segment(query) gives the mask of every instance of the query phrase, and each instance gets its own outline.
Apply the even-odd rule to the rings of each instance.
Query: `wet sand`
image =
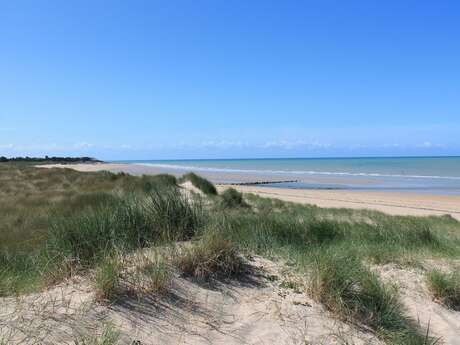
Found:
[[[276,198],[281,200],[316,205],[320,207],[363,209],[375,210],[395,215],[406,215],[423,216],[448,214],[460,221],[460,196],[448,195],[436,195],[407,192],[356,191],[344,190],[322,190],[278,188],[262,186],[239,186],[232,186],[242,192],[258,194],[263,197]],[[175,175],[181,175],[187,171],[175,170],[150,166],[127,164],[99,163],[93,164],[48,165],[43,167],[50,168],[54,167],[74,169],[80,171],[97,171],[106,170],[114,172],[123,172],[135,175],[167,173]],[[200,172],[199,174],[209,179],[218,185],[219,191],[229,187],[224,184],[240,182],[266,181],[268,177],[255,174],[246,174],[207,172]],[[270,180],[277,181],[276,177]],[[280,176],[279,180],[284,179]]]

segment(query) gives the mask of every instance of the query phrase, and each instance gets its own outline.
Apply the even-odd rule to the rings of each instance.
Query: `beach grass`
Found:
[[[213,184],[208,180],[192,172],[184,175],[180,178],[179,182],[182,182],[189,181],[197,188],[207,195],[216,195],[218,194],[217,190]]]
[[[116,255],[106,256],[97,268],[95,274],[94,281],[95,293],[97,301],[113,301],[117,296],[120,292],[120,284],[121,264],[119,259]]]
[[[73,216],[60,217],[56,215],[51,221],[46,250],[47,254],[54,257],[72,258],[76,264],[84,266],[93,264],[110,252],[116,250],[125,252],[151,244],[168,240],[182,240],[192,237],[197,228],[201,223],[202,211],[200,203],[191,203],[181,194],[177,188],[167,187],[155,188],[141,195],[133,194],[122,196],[115,196],[107,203],[105,199],[97,206]]]
[[[245,201],[241,192],[239,192],[233,188],[227,188],[227,189],[223,191],[220,195],[221,199],[221,203],[222,207],[227,208],[247,207],[249,206]]]
[[[427,217],[391,216],[373,211],[362,210],[328,209],[271,200],[255,196],[248,197],[253,209],[230,210],[217,214],[213,219],[229,234],[245,248],[263,253],[287,251],[289,256],[295,256],[295,252],[306,252],[314,254],[322,251],[327,248],[339,253],[352,253],[375,263],[382,264],[391,262],[405,264],[429,258],[452,258],[460,256],[460,243],[459,222],[449,217]]]
[[[136,289],[145,294],[159,294],[167,292],[172,280],[172,272],[166,259],[158,254],[151,258],[145,258],[141,262],[143,264],[136,267],[137,281]]]
[[[94,334],[82,336],[75,340],[75,345],[114,345],[119,344],[121,335],[120,331],[116,329],[114,325],[110,323],[106,323],[103,328],[101,334],[97,335]]]
[[[434,298],[441,303],[451,309],[456,310],[460,310],[460,271],[455,271],[447,273],[436,269],[430,271],[427,275],[427,279],[428,285],[432,293]]]
[[[312,272],[310,289],[312,296],[336,314],[351,322],[358,322],[366,325],[373,329],[383,339],[392,344],[419,344],[430,343],[434,341],[419,331],[414,323],[404,316],[404,312],[400,303],[396,287],[382,283],[378,276],[362,264],[361,260],[353,256],[342,256],[332,252],[326,251],[315,259]]]
[[[205,280],[217,276],[227,278],[244,273],[244,263],[239,253],[236,245],[216,232],[209,231],[195,243],[190,247],[184,248],[183,252],[176,260],[176,265],[180,271],[185,275]]]

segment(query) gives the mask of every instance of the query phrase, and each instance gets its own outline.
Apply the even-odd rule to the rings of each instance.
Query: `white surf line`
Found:
[[[130,163],[130,164],[170,169],[191,171],[214,172],[237,173],[265,174],[288,175],[312,175],[335,176],[369,177],[403,178],[416,179],[437,179],[460,180],[460,176],[423,175],[397,174],[390,174],[371,172],[332,171],[302,170],[277,170],[249,169],[227,168],[211,167],[187,165],[153,163]]]

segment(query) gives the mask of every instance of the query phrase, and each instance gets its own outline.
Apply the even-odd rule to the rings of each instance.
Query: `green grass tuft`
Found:
[[[228,278],[243,273],[244,269],[244,265],[243,260],[234,244],[217,233],[206,233],[202,239],[197,243],[193,244],[190,248],[184,248],[184,253],[176,259],[176,264],[180,271],[186,275],[201,279],[208,279],[212,277],[221,277]]]
[[[16,295],[33,291],[41,286],[39,265],[38,262],[39,258],[30,254],[22,253],[14,253],[0,252],[0,297],[11,295]]]
[[[110,323],[105,324],[101,334],[97,336],[97,335],[86,336],[79,339],[75,340],[75,345],[114,345],[119,344],[120,336],[120,332]]]
[[[96,293],[96,300],[109,302],[114,300],[118,296],[120,292],[120,278],[121,266],[119,258],[116,256],[110,256],[104,259],[104,260],[96,269],[94,280],[94,284]]]
[[[167,292],[172,282],[172,272],[167,261],[164,256],[154,251],[154,255],[145,256],[143,255],[138,258],[135,263],[134,277],[131,279],[132,283],[131,289],[134,294],[161,294]]]
[[[142,190],[146,192],[148,192],[155,188],[164,187],[173,187],[177,186],[177,180],[175,176],[168,174],[159,174],[157,175],[143,175],[141,178]]]
[[[211,182],[204,178],[194,173],[187,173],[180,178],[180,182],[190,181],[194,186],[200,190],[205,194],[210,195],[218,195],[217,190],[215,187]]]
[[[404,316],[404,312],[398,299],[397,291],[394,287],[383,284],[375,274],[361,264],[360,260],[354,257],[346,257],[338,256],[333,253],[327,252],[317,258],[313,268],[310,290],[313,296],[330,310],[348,320],[364,324],[375,330],[377,334],[389,343],[398,344],[423,344],[431,342],[431,339],[427,338],[420,334],[418,329]]]
[[[198,200],[191,201],[176,188],[155,188],[148,194],[145,209],[147,213],[151,218],[154,225],[160,232],[162,237],[169,240],[184,240],[192,237],[203,224],[205,215],[202,203]]]
[[[244,207],[248,207],[249,205],[244,201],[243,194],[239,192],[233,188],[228,188],[220,194],[221,200],[221,206],[225,208],[233,208]]]
[[[460,310],[460,273],[457,271],[450,273],[444,273],[438,270],[431,270],[427,275],[427,279],[428,285],[435,299],[449,308],[456,310]]]

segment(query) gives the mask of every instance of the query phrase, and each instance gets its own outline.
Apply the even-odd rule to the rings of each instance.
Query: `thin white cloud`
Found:
[[[206,141],[202,142],[199,146],[203,147],[222,148],[241,148],[247,145],[247,144],[241,141],[221,140],[209,140],[211,141]]]
[[[73,145],[74,148],[79,149],[88,149],[94,147],[94,144],[89,143],[85,142],[78,142]]]
[[[426,141],[421,144],[416,146],[418,148],[443,148],[444,146],[445,145],[433,143],[430,141]]]
[[[288,149],[286,150],[293,149],[301,148],[314,149],[326,149],[331,147],[333,145],[326,143],[322,143],[318,141],[295,140],[291,141],[287,140],[276,140],[272,141],[268,141],[259,146],[259,147],[268,149],[273,148]]]

